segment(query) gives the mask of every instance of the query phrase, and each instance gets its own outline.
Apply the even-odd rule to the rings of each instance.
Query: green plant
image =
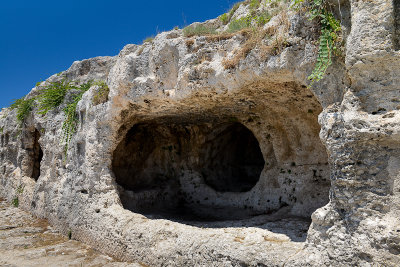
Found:
[[[204,35],[215,34],[216,32],[216,28],[203,25],[204,24],[200,24],[196,25],[192,25],[188,26],[183,29],[183,35],[186,37],[190,37],[198,35]]]
[[[23,101],[21,105],[18,109],[17,114],[17,120],[22,123],[25,120],[32,110],[34,106],[35,100],[33,97],[32,99],[28,99]]]
[[[23,102],[25,97],[22,98],[14,100],[14,102],[10,105],[10,109],[13,110],[19,108],[19,107]]]
[[[225,25],[228,24],[229,20],[229,15],[226,13],[225,13],[221,15],[220,14],[219,18],[221,22]]]
[[[256,22],[257,26],[261,26],[265,25],[268,21],[269,22],[272,17],[268,12],[265,12],[260,15],[254,17],[253,20]]]
[[[70,229],[68,232],[68,239],[71,240],[72,238],[72,232]]]
[[[319,47],[316,64],[311,74],[308,78],[311,80],[310,87],[316,82],[320,81],[324,77],[326,72],[328,68],[332,63],[332,56],[338,53],[338,46],[340,43],[341,26],[340,23],[328,9],[325,0],[312,0],[304,7],[307,11],[310,20],[317,19],[321,26],[321,32],[319,40]],[[292,4],[292,8],[299,10],[305,2],[305,0],[294,0]]]
[[[228,28],[227,32],[230,33],[234,33],[246,28],[253,28],[253,30],[260,30],[255,27],[256,26],[262,26],[268,22],[271,18],[271,17],[268,12],[265,12],[259,15],[252,15],[250,14],[246,16],[239,19],[232,20],[228,26]]]
[[[20,124],[22,124],[29,115],[33,108],[35,103],[35,99],[34,98],[28,99],[21,98],[16,100],[11,104],[10,108],[13,110],[13,109],[17,109],[17,115],[16,117]]]
[[[12,199],[12,204],[14,207],[18,207],[19,205],[19,199],[20,198],[16,197]]]
[[[24,185],[20,184],[16,190],[16,195],[12,200],[11,202],[14,207],[18,207],[19,205],[19,195],[21,195],[23,193],[24,189]]]
[[[41,81],[40,81],[36,83],[35,87],[41,86],[39,85],[43,82]]]
[[[82,98],[83,94],[93,85],[93,80],[83,84],[80,87],[76,87],[76,91],[72,99],[72,102],[68,103],[64,110],[64,115],[65,117],[62,126],[63,135],[62,140],[64,143],[64,151],[67,155],[68,147],[73,135],[75,134],[79,122],[77,113],[76,112],[76,108],[78,103]]]
[[[93,104],[96,105],[107,102],[109,93],[109,88],[107,84],[103,81],[97,81],[92,84],[97,86],[97,88],[95,90],[92,101],[93,101]]]
[[[236,19],[230,22],[229,26],[228,24],[228,28],[227,32],[232,33],[239,31],[245,28],[247,28],[251,26],[252,17],[251,16],[247,16],[239,19]]]
[[[64,79],[56,82],[52,82],[48,85],[42,88],[38,97],[38,113],[41,115],[46,115],[48,111],[52,110],[62,104],[64,100],[66,94],[68,90],[77,88],[72,83]]]

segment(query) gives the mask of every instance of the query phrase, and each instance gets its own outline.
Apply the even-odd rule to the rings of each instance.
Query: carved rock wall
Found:
[[[74,63],[64,74],[67,79],[82,82],[92,79],[105,80],[110,88],[109,101],[98,105],[93,104],[94,87],[85,93],[77,108],[80,123],[66,156],[60,143],[63,117],[62,106],[42,118],[34,111],[21,128],[15,120],[15,111],[3,108],[0,121],[1,139],[0,194],[8,199],[19,198],[21,207],[40,217],[46,218],[63,233],[72,232],[73,237],[95,246],[102,251],[125,260],[133,260],[156,266],[208,265],[213,266],[272,266],[285,264],[289,266],[338,266],[383,264],[396,266],[399,262],[400,244],[399,212],[400,150],[400,106],[397,10],[397,1],[332,1],[334,13],[342,18],[346,43],[344,59],[336,59],[323,81],[307,88],[307,76],[312,70],[317,50],[314,33],[317,26],[292,10],[286,13],[288,21],[287,46],[278,54],[264,58],[256,47],[233,69],[223,69],[223,58],[230,58],[246,40],[239,34],[227,39],[210,39],[204,36],[185,38],[180,30],[161,33],[149,44],[125,46],[118,56],[94,58]],[[277,15],[266,27],[284,19],[282,15]],[[53,75],[46,82],[61,80],[61,76]],[[39,88],[33,88],[28,97],[38,94]],[[247,12],[244,7],[238,10],[238,16]],[[218,25],[218,19],[204,23]],[[40,165],[40,175],[36,179],[38,161]]]

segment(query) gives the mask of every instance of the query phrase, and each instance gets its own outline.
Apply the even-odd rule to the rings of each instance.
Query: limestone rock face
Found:
[[[21,126],[16,119],[16,110],[3,109],[0,114],[1,143],[0,194],[10,200],[18,198],[20,207],[39,217],[46,218],[59,230],[122,260],[130,260],[156,266],[366,266],[374,265],[397,266],[400,262],[400,101],[399,2],[385,0],[369,1],[330,1],[336,15],[341,18],[346,47],[343,58],[336,58],[323,80],[309,88],[307,78],[314,66],[317,49],[317,24],[309,21],[301,14],[290,10],[275,16],[263,28],[273,29],[287,40],[280,51],[266,55],[256,46],[233,68],[224,68],[224,61],[232,59],[246,41],[246,36],[237,33],[225,38],[206,36],[185,37],[181,29],[158,34],[153,41],[140,45],[126,45],[116,57],[100,57],[77,62],[60,75],[54,75],[29,93],[28,98],[40,94],[40,86],[63,79],[83,83],[91,80],[106,81],[110,92],[101,104],[93,102],[99,86],[92,86],[77,105],[78,127],[65,154],[62,139],[63,109],[71,96],[67,94],[64,104],[42,117],[35,108]],[[217,27],[220,32],[227,27],[216,19],[199,24]],[[235,13],[235,18],[244,17],[250,10],[243,4]]]

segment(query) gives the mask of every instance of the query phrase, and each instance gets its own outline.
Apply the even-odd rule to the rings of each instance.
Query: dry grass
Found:
[[[189,48],[191,48],[194,44],[194,40],[192,39],[187,39],[185,42],[186,46]]]
[[[261,57],[264,61],[269,56],[273,55],[277,55],[281,53],[286,46],[287,48],[289,44],[287,41],[287,34],[289,30],[290,25],[286,9],[280,13],[279,18],[279,23],[273,27],[267,29],[266,35],[271,36],[271,40],[269,45],[261,45],[260,50]]]
[[[261,45],[260,48],[260,54],[262,59],[264,60],[268,58],[270,56],[274,56],[278,55],[282,52],[285,47],[288,47],[289,44],[285,36],[277,35],[279,36],[274,36],[272,42],[268,45]]]
[[[288,32],[290,27],[290,22],[288,16],[287,10],[284,10],[280,12],[279,19],[279,25],[283,26],[283,27],[282,31],[284,32]]]
[[[250,28],[246,28],[234,33],[223,32],[219,33],[214,33],[202,34],[203,37],[204,35],[207,41],[208,42],[216,42],[230,39],[235,36],[240,35],[241,35],[245,37],[251,36],[250,35],[252,31]],[[192,46],[194,44],[194,40],[192,39],[187,39],[185,42],[188,47]]]
[[[247,56],[252,50],[258,46],[260,49],[260,55],[263,60],[267,59],[270,55],[277,55],[281,53],[285,47],[289,46],[286,36],[290,26],[287,13],[286,11],[282,11],[279,16],[279,21],[277,25],[269,27],[265,31],[261,27],[251,30],[253,31],[246,30],[250,33],[248,38],[244,45],[235,51],[233,57],[229,58],[225,58],[222,62],[225,69],[232,69],[236,68],[241,60],[247,57]],[[271,40],[268,45],[263,44],[263,40],[266,36],[270,36]]]
[[[244,44],[244,45],[235,51],[234,50],[234,55],[231,59],[225,58],[222,62],[222,63],[225,69],[234,69],[239,64],[240,60],[245,58],[257,45],[261,43],[263,38],[264,38],[266,33],[260,27],[259,29],[253,30],[247,40]]]

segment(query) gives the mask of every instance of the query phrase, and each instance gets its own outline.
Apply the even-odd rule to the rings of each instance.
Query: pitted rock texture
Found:
[[[76,239],[81,240],[115,257],[156,266],[397,266],[400,262],[400,88],[400,55],[398,49],[398,1],[330,0],[332,10],[342,22],[345,50],[342,56],[335,58],[324,79],[309,88],[307,78],[313,69],[317,51],[318,25],[300,13],[285,9],[264,26],[266,30],[274,28],[287,42],[279,53],[264,56],[258,45],[232,69],[224,69],[223,60],[232,58],[246,41],[246,36],[239,33],[228,38],[217,38],[208,36],[184,37],[181,29],[162,33],[151,42],[140,45],[126,45],[116,57],[102,57],[76,62],[60,76],[54,74],[44,84],[64,78],[82,83],[91,80],[105,80],[111,90],[106,102],[93,104],[95,85],[86,92],[78,105],[79,126],[65,156],[61,140],[64,104],[43,117],[34,110],[21,127],[15,120],[16,110],[4,109],[0,113],[1,143],[0,194],[9,200],[18,197],[21,207],[47,220],[65,234],[71,229]],[[244,5],[235,12],[236,17],[245,16],[250,10]],[[224,28],[219,19],[203,23]],[[38,95],[40,88],[34,88],[27,97]]]

